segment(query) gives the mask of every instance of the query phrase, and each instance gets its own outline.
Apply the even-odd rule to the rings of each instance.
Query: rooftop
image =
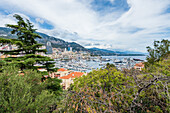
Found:
[[[135,64],[135,66],[142,67],[144,67],[144,65],[141,61],[140,63]]]
[[[60,68],[60,69],[57,70],[59,71],[68,71],[64,68]]]
[[[70,73],[70,74],[66,76],[60,77],[60,79],[66,79],[79,77],[85,74],[81,72],[74,72]]]

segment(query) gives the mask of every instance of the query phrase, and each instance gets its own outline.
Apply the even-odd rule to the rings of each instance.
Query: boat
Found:
[[[118,59],[116,59],[112,62],[117,63],[122,63],[122,61]]]
[[[107,64],[105,63],[99,63],[99,66],[105,66]]]

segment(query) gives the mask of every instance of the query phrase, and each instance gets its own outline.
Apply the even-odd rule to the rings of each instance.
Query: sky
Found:
[[[60,38],[66,41],[73,41],[78,43],[82,45],[87,48],[97,47],[98,48],[113,50],[146,52],[146,46],[151,46],[154,40],[170,39],[170,0],[0,0],[0,27],[4,27],[6,23],[7,24],[16,24],[16,19],[12,16],[15,14],[20,14],[21,16],[30,20],[38,30],[40,32],[42,32],[51,36],[55,36],[56,38]]]

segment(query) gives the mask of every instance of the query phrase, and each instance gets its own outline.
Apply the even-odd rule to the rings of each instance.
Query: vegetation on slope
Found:
[[[36,33],[35,34],[36,29],[32,28],[34,27],[30,21],[28,20],[24,21],[24,19],[19,15],[15,14],[14,17],[18,20],[17,25],[12,25],[8,24],[5,26],[12,28],[11,34],[17,34],[17,39],[6,39],[0,38],[0,42],[4,45],[12,46],[16,46],[17,48],[14,50],[1,50],[0,52],[6,55],[10,55],[10,57],[4,58],[4,62],[5,61],[9,64],[17,64],[17,66],[19,66],[22,71],[25,69],[36,69],[41,67],[35,66],[33,65],[37,64],[37,63],[42,65],[41,68],[46,68],[48,72],[49,71],[53,71],[54,70],[53,67],[54,67],[53,63],[49,62],[50,61],[54,61],[51,58],[39,55],[36,54],[39,53],[45,53],[46,51],[46,49],[38,49],[42,47],[42,44],[40,44],[34,39],[41,38],[39,39],[43,38]]]
[[[129,70],[125,70],[121,72],[113,66],[107,65],[106,69],[94,70],[86,76],[75,79],[74,83],[70,88],[67,100],[66,108],[64,108],[67,113],[68,111],[75,112],[97,112],[95,113],[102,112],[133,112],[138,113],[153,112],[162,112],[166,113],[170,112],[170,108],[169,104],[170,100],[169,93],[170,81],[170,58],[169,51],[161,52],[168,46],[160,46],[163,48],[158,49],[161,53],[165,55],[158,54],[161,56],[160,59],[155,61],[154,64],[148,60],[147,65],[143,71],[141,72],[133,69]],[[148,59],[152,59],[153,56],[148,56]],[[153,49],[153,51],[157,51],[157,49]],[[168,40],[163,40],[166,41]]]
[[[45,56],[37,55],[38,52],[46,52],[46,50],[44,49],[38,49],[43,45],[38,43],[37,44],[36,38],[42,38],[37,34],[35,33],[36,29],[33,29],[33,25],[29,22],[29,20],[24,21],[24,19],[19,15],[14,15],[14,17],[18,20],[17,25],[11,25],[7,24],[7,26],[13,29],[11,32],[13,34],[17,33],[17,39],[8,39],[0,38],[0,41],[2,45],[15,45],[17,48],[14,50],[1,50],[0,53],[1,52],[6,55],[10,55],[8,57],[1,60],[0,61],[0,112],[51,112],[55,110],[59,104],[62,98],[62,96],[61,96],[63,92],[62,88],[60,84],[62,81],[57,78],[53,79],[49,77],[45,79],[44,74],[48,74],[48,72],[55,71],[54,64],[49,61],[53,61],[54,60],[50,58]],[[41,72],[37,70],[39,68],[46,68],[47,72]],[[43,66],[35,66],[35,64],[40,64]],[[14,68],[17,67],[19,68]]]
[[[55,110],[60,101],[62,93],[62,90],[60,86],[60,82],[56,82],[56,83],[52,85],[56,85],[58,88],[54,89],[57,91],[52,92],[49,89],[50,86],[51,88],[51,81],[49,84],[49,81],[41,82],[41,74],[36,72],[37,71],[29,70],[25,70],[25,74],[24,75],[20,73],[19,74],[19,69],[14,66],[6,66],[5,68],[4,66],[4,71],[0,73],[0,111],[1,113],[10,112],[19,112],[26,113],[45,112],[49,112]]]
[[[166,113],[170,112],[170,104],[169,106],[170,99],[169,95],[170,79],[170,63],[169,44],[169,40],[162,40],[161,42],[155,41],[154,44],[154,48],[148,47],[149,55],[147,59],[149,61],[145,63],[145,68],[140,72],[133,69],[129,70],[119,71],[112,65],[107,64],[107,68],[103,69],[94,70],[87,75],[82,77],[74,79],[74,85],[73,83],[65,96],[60,85],[61,80],[49,78],[42,81],[41,73],[37,72],[36,69],[32,68],[34,63],[43,60],[36,59],[37,57],[35,53],[40,45],[33,39],[38,35],[33,33],[33,30],[28,20],[26,24],[19,16],[15,15],[19,20],[18,26],[16,25],[8,25],[13,28],[17,28],[12,31],[18,33],[18,39],[1,39],[2,42],[9,44],[15,44],[19,46],[19,50],[15,51],[7,51],[3,53],[12,54],[16,53],[19,54],[24,51],[25,57],[21,57],[21,59],[13,58],[8,58],[3,61],[0,61],[0,112],[68,112],[93,112],[97,113],[104,112],[127,112],[142,113],[149,112]],[[28,58],[32,58],[30,62]],[[45,61],[49,61],[49,59],[45,59]],[[21,69],[24,73],[20,73]],[[43,58],[45,57],[41,56],[37,56]],[[14,67],[19,66],[18,69]],[[17,65],[22,64],[24,65]]]

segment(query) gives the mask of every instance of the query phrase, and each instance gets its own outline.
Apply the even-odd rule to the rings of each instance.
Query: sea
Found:
[[[102,56],[102,58],[116,59],[120,59],[119,60],[126,58],[133,58],[137,59],[146,60],[146,56]]]
[[[133,59],[133,58],[142,60],[146,61],[146,56],[101,56],[102,58],[109,59],[116,59],[123,60],[125,58],[129,58]],[[86,61],[86,63],[88,66],[89,67],[93,69],[98,69],[102,67],[104,67],[99,65],[101,63],[106,63],[104,64],[108,63],[112,64],[113,62],[113,60],[110,61],[106,62],[98,62],[90,61]],[[87,72],[90,72],[92,70],[87,70]]]

